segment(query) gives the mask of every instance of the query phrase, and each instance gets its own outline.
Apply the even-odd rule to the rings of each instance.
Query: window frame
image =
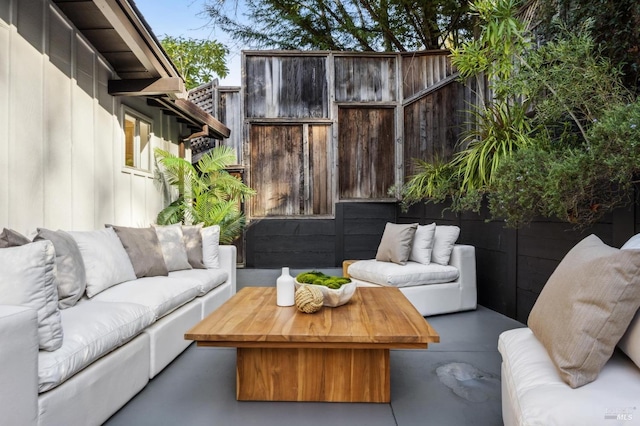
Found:
[[[153,175],[153,141],[154,137],[153,126],[154,123],[152,118],[128,106],[122,105],[122,146],[123,150],[121,160],[122,170],[130,173],[140,173],[146,175]],[[129,118],[133,119],[135,123],[134,128],[133,153],[133,165],[126,164],[127,158],[127,144],[126,123]],[[148,169],[142,166],[142,158],[140,134],[141,123],[148,125],[149,131],[147,145],[149,149],[148,156]]]

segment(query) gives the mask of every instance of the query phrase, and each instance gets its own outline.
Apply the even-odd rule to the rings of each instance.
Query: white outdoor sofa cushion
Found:
[[[105,290],[92,298],[92,300],[103,302],[134,303],[146,306],[152,309],[155,315],[155,320],[162,317],[195,298],[199,292],[200,284],[197,280],[183,279],[176,279],[163,276],[155,276],[153,277],[145,277],[119,284]]]
[[[65,333],[62,347],[54,352],[40,351],[38,361],[39,391],[44,392],[60,384],[101,357],[127,342],[155,321],[154,312],[148,307],[131,303],[108,303],[89,300],[85,298],[79,301],[75,306],[61,311],[63,328]]]
[[[455,269],[458,273],[452,273],[448,282],[414,284],[415,281],[407,281],[411,286],[401,282],[402,278],[414,280],[413,275],[403,272],[408,265],[410,271],[416,262],[411,262],[406,265],[398,265],[392,264],[387,267],[383,273],[376,269],[377,265],[372,263],[368,260],[355,262],[348,267],[348,275],[360,286],[382,286],[379,283],[354,277],[353,270],[358,271],[362,265],[364,270],[368,265],[373,269],[365,271],[373,276],[366,276],[381,281],[383,277],[391,271],[397,272],[393,279],[399,289],[415,307],[421,315],[425,316],[476,309],[477,302],[475,247],[468,245],[455,245],[451,254],[449,265],[440,265],[433,263],[426,265],[418,264],[426,272],[430,270],[435,271],[436,275],[445,270],[451,271]],[[355,272],[364,278],[364,271]],[[378,274],[377,279],[373,275]]]
[[[433,284],[444,283],[455,281],[459,276],[459,271],[456,267],[448,265],[430,264],[426,265],[417,262],[409,261],[404,265],[400,265],[392,262],[384,262],[371,259],[356,262],[349,267],[348,272],[350,276],[359,280],[366,281],[385,286],[404,287]]]
[[[640,370],[626,355],[617,350],[601,371],[596,380],[574,390],[561,379],[544,347],[536,338],[530,328],[520,328],[503,332],[499,337],[498,349],[502,356],[501,380],[502,384],[502,403],[503,421],[506,426],[536,425],[557,426],[577,425],[640,424]]]

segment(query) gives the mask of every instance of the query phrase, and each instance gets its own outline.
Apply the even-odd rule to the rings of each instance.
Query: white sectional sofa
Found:
[[[574,390],[560,378],[555,367],[543,345],[537,339],[529,328],[520,328],[503,332],[499,338],[498,347],[503,359],[501,370],[503,423],[508,426],[542,425],[546,426],[633,425],[640,425],[640,368],[624,353],[618,349],[600,372],[597,380]],[[638,341],[640,343],[640,314],[637,319]],[[640,354],[640,344],[636,351]]]
[[[0,423],[10,425],[47,425],[84,426],[101,424],[133,397],[192,342],[184,340],[184,333],[234,294],[236,290],[236,248],[232,246],[218,246],[219,268],[181,270],[169,272],[167,276],[156,276],[137,278],[114,285],[88,298],[85,293],[73,306],[60,310],[63,338],[61,347],[53,351],[39,350],[39,335],[41,331],[40,311],[31,307],[0,304],[0,381],[3,385],[0,391]]]
[[[620,250],[607,246],[593,234],[577,244],[565,257],[545,285],[530,314],[527,327],[504,331],[498,339],[498,349],[502,357],[501,377],[502,387],[502,411],[504,424],[508,426],[542,425],[547,426],[640,425],[640,235],[633,238]]]
[[[441,314],[476,309],[477,303],[475,247],[468,245],[455,245],[452,251],[448,266],[434,263],[426,264],[411,261],[407,261],[405,265],[401,265],[391,262],[378,261],[374,259],[357,261],[348,267],[348,275],[360,286],[374,287],[379,286],[397,286],[401,291],[423,316]]]
[[[459,245],[455,244],[460,234],[460,228],[456,226],[429,224],[428,225],[387,223],[377,250],[375,259],[356,261],[348,266],[347,275],[360,286],[397,286],[401,291],[423,316],[441,314],[476,309],[477,303],[475,248],[469,245]]]

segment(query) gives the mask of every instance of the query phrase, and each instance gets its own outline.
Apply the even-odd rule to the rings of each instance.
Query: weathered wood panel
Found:
[[[227,126],[231,131],[229,138],[221,140],[221,144],[234,149],[236,156],[236,164],[242,164],[242,156],[243,150],[242,146],[243,136],[243,121],[241,111],[241,99],[240,88],[232,90],[219,90],[219,101],[217,115],[218,120]]]
[[[394,139],[394,110],[390,108],[340,108],[338,121],[339,131],[339,193],[341,199],[382,199],[389,198],[387,191],[395,182],[394,166],[395,162]]]
[[[253,125],[251,129],[251,144],[250,149],[251,163],[250,186],[257,191],[257,195],[251,198],[251,216],[258,217],[284,215],[299,215],[304,212],[304,203],[303,184],[304,178],[303,165],[302,126],[293,125],[289,126]]]
[[[246,90],[245,98],[246,117],[251,118],[328,118],[328,100],[326,68],[326,56],[269,56],[245,56]]]
[[[311,206],[306,208],[306,214],[325,215],[332,214],[333,206],[332,175],[329,171],[331,170],[330,165],[333,157],[330,136],[330,126],[308,126],[309,150],[309,172],[310,176],[308,200]]]
[[[460,105],[459,96],[463,90],[460,83],[453,82],[439,90],[424,97],[406,106],[404,110],[404,163],[405,177],[409,177],[416,172],[414,159],[419,159],[431,162],[437,159],[447,161],[452,158],[463,129],[464,116],[459,109]]]
[[[368,57],[356,56],[350,57],[336,56],[334,61],[335,73],[335,98],[337,102],[365,102],[370,101],[387,102],[396,100],[396,57]]]
[[[417,52],[402,55],[402,71],[403,95],[405,99],[410,97],[430,87],[454,73],[449,57],[449,51],[430,51],[428,52]]]

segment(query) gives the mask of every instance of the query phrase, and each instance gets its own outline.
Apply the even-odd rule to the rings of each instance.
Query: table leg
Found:
[[[355,349],[265,348],[237,348],[237,400],[293,401],[360,402],[368,402],[389,403],[390,397],[389,349]]]

